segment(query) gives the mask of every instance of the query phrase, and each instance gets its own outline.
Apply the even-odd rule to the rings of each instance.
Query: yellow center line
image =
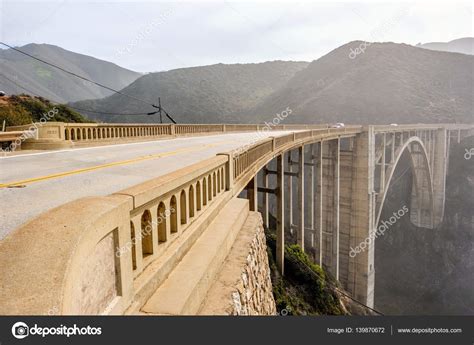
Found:
[[[26,179],[18,181],[0,184],[0,189],[2,188],[19,186],[32,183],[56,178],[88,172],[105,168],[125,165],[142,161],[154,159],[167,157],[182,153],[187,153],[221,145],[227,143],[236,142],[234,141],[224,141],[211,144],[204,144],[197,146],[179,149],[172,151],[149,155],[126,160],[108,163],[100,165],[84,168],[74,170],[65,172],[57,173],[44,176]]]

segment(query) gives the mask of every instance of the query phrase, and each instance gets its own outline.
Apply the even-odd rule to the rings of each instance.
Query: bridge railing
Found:
[[[258,142],[242,151],[242,149],[235,150],[228,155],[232,157],[233,163],[233,177],[235,181],[245,174],[245,172],[252,168],[262,157],[266,157],[271,153],[275,154],[282,150],[288,149],[289,146],[300,145],[307,141],[322,140],[326,138],[331,138],[349,136],[355,135],[361,132],[363,126],[347,126],[349,127],[335,128],[323,128],[311,130],[293,132],[293,133],[281,136],[269,138]]]
[[[155,124],[97,124],[69,123],[65,123],[58,126],[64,127],[64,140],[79,141],[102,140],[111,140],[121,138],[130,138],[172,135],[171,125]]]
[[[141,140],[149,138],[153,138],[208,134],[232,132],[295,130],[301,130],[327,128],[329,125],[284,125],[262,124],[144,124],[122,123],[77,123],[48,122],[22,126],[8,127],[6,131],[21,131],[33,128],[34,135],[25,141],[25,147],[33,149],[49,149],[70,147],[77,143],[126,140]]]

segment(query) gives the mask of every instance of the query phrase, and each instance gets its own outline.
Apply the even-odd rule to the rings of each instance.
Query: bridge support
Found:
[[[321,195],[322,209],[321,217],[322,223],[322,263],[333,275],[337,280],[339,275],[339,228],[340,206],[339,200],[340,180],[339,176],[340,170],[340,139],[325,141],[321,145],[324,153],[322,160],[322,191]]]
[[[375,205],[374,180],[374,157],[375,153],[373,139],[374,139],[373,128],[369,126],[368,130],[356,136],[354,140],[354,148],[352,160],[352,192],[350,202],[351,213],[350,220],[350,244],[351,248],[365,248],[354,255],[349,253],[349,259],[347,283],[347,288],[357,300],[371,307],[374,305],[374,241],[367,244],[367,240],[374,231]]]
[[[309,216],[309,225],[308,229],[310,232],[310,237],[309,241],[311,249],[314,249],[315,245],[315,215],[316,211],[315,192],[316,183],[315,166],[315,161],[314,150],[315,144],[311,144],[309,147],[309,160],[308,167],[309,165],[308,176],[308,180],[307,182],[308,186],[307,191],[308,189],[308,195],[306,199],[308,204],[307,208]]]
[[[269,197],[267,193],[263,193],[262,200],[262,213],[264,226],[268,229],[269,227]],[[265,188],[269,188],[269,178],[268,169],[266,165],[262,170],[263,187]]]
[[[435,133],[434,144],[434,153],[432,159],[432,171],[433,191],[434,213],[434,225],[437,226],[443,220],[445,203],[445,193],[448,158],[449,154],[447,144],[447,129],[441,128]]]
[[[285,213],[284,192],[284,154],[282,154],[277,157],[277,192],[276,196],[277,202],[277,230],[276,253],[276,258],[277,266],[283,276],[284,273],[284,250],[285,242],[284,238],[285,224],[285,218],[284,211]]]
[[[298,213],[297,236],[297,243],[301,248],[304,252],[305,242],[305,199],[304,194],[305,196],[304,187],[305,189],[304,182],[304,146],[298,147]]]
[[[258,202],[258,190],[257,179],[257,175],[255,175],[248,183],[246,187],[247,194],[247,198],[249,201],[249,210],[252,211],[258,211],[258,206],[257,208]]]
[[[287,153],[288,157],[288,172],[284,172],[286,173],[284,174],[288,176],[288,208],[287,206],[288,212],[288,223],[289,229],[291,234],[293,234],[294,227],[293,206],[294,202],[293,197],[294,199],[293,192],[293,169],[292,152],[291,150]]]
[[[318,177],[317,180],[316,213],[316,217],[317,233],[316,231],[317,239],[317,251],[316,249],[317,262],[321,267],[323,263],[323,206],[323,194],[324,190],[323,179],[323,159],[324,145],[324,141],[321,141],[318,146],[317,159],[317,173]]]

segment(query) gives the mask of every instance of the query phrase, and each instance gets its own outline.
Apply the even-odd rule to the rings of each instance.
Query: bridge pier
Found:
[[[288,194],[288,203],[287,207],[288,211],[288,226],[291,234],[293,234],[294,228],[295,222],[294,224],[293,207],[294,202],[293,197],[294,199],[293,192],[293,170],[292,151],[290,150],[287,154],[287,166],[288,171],[284,174],[288,176],[288,182],[287,186]]]
[[[247,198],[249,201],[249,207],[250,211],[258,212],[258,188],[257,175],[255,175],[248,183],[246,187],[247,194]]]
[[[369,126],[368,130],[356,136],[354,140],[354,149],[352,157],[352,176],[350,204],[351,213],[350,218],[350,244],[351,248],[365,248],[355,255],[349,254],[348,275],[346,279],[347,283],[346,289],[358,300],[373,308],[374,303],[374,240],[367,243],[370,236],[374,232],[375,204],[374,181],[374,160],[375,150],[373,128]]]
[[[269,197],[268,193],[263,193],[262,200],[262,213],[264,226],[268,229],[269,227]],[[269,182],[268,165],[266,165],[262,170],[263,187],[265,188],[269,188]]]
[[[433,191],[434,213],[434,225],[436,226],[442,222],[444,214],[445,200],[445,195],[446,179],[448,163],[447,157],[449,156],[447,141],[447,129],[441,128],[436,131],[434,138],[432,164],[432,171]]]
[[[316,195],[315,190],[316,186],[315,163],[315,155],[314,150],[315,144],[311,144],[309,147],[309,162],[307,163],[309,167],[308,172],[308,182],[307,180],[308,188],[307,187],[308,193],[306,200],[307,202],[307,209],[309,213],[309,225],[308,229],[310,233],[310,237],[309,242],[310,246],[314,251],[315,245],[315,232],[316,226],[315,222],[316,206],[315,197]]]
[[[303,145],[298,148],[298,201],[298,212],[297,235],[297,243],[301,248],[304,252],[305,244],[305,194],[304,187],[305,189],[304,180],[304,169],[305,165],[304,160],[304,147]]]
[[[277,157],[277,187],[276,191],[277,207],[277,226],[276,257],[277,266],[279,269],[281,274],[284,275],[284,253],[285,241],[284,237],[285,227],[285,205],[284,201],[285,197],[284,184],[284,154],[282,154]]]
[[[317,177],[316,196],[317,201],[316,206],[316,215],[317,233],[316,231],[317,239],[317,247],[316,254],[317,258],[317,262],[321,267],[323,264],[323,207],[323,194],[324,190],[323,179],[323,159],[324,145],[324,141],[320,141],[318,146],[317,159],[317,165],[316,163],[318,179]]]

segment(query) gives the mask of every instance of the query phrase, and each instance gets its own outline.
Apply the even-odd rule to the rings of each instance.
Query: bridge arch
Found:
[[[419,137],[415,136],[408,139],[403,145],[399,147],[395,153],[395,159],[389,166],[386,173],[385,186],[382,193],[378,195],[376,217],[374,225],[378,226],[387,195],[394,177],[394,173],[399,165],[400,160],[404,154],[408,153],[410,158],[410,163],[413,174],[412,196],[410,206],[410,218],[413,224],[419,227],[433,228],[435,213],[433,193],[433,184],[432,173],[427,152],[422,140]]]

